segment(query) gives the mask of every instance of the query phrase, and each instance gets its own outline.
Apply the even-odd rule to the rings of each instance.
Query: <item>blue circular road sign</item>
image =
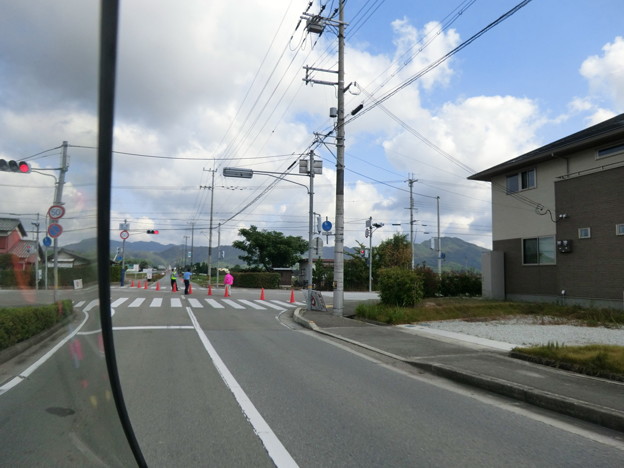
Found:
[[[322,224],[322,229],[325,231],[330,231],[332,227],[332,223],[331,222],[326,220]]]
[[[44,246],[49,247],[50,247],[52,243],[52,239],[51,238],[46,236],[43,240],[42,242]]]

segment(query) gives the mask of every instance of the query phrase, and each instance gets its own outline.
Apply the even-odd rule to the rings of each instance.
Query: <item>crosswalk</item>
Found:
[[[126,297],[119,297],[111,301],[111,308],[116,309],[122,307],[126,307],[129,309],[146,308],[150,309],[163,307],[180,308],[188,306],[194,309],[200,309],[204,308],[208,309],[267,310],[286,310],[290,308],[305,306],[303,302],[289,302],[277,300],[254,300],[223,298],[207,298],[185,297],[154,297],[149,298],[145,297],[132,298]],[[79,308],[84,305],[84,301],[74,304],[74,307]]]

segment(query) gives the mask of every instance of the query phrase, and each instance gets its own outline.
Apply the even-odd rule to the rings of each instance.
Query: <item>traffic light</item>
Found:
[[[19,173],[31,173],[31,167],[29,163],[25,161],[21,161],[0,159],[0,171]]]
[[[159,231],[157,230],[147,230],[147,234],[159,234]]]

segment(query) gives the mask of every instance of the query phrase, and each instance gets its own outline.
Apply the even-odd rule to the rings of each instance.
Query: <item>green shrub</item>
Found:
[[[279,289],[280,273],[264,272],[240,272],[235,275],[234,287],[254,288]]]
[[[379,273],[379,293],[382,304],[406,307],[412,307],[423,298],[423,281],[421,276],[418,272],[397,267],[382,269]]]
[[[53,304],[47,305],[16,307],[6,308],[0,309],[0,350],[5,349],[18,343],[26,340],[50,328],[68,316],[73,312],[72,300],[64,300]]]
[[[449,271],[444,273],[443,271],[440,286],[440,293],[444,296],[448,297],[461,296],[481,296],[481,275],[478,273],[470,271]]]
[[[415,268],[422,278],[423,284],[423,297],[437,297],[440,293],[440,280],[436,272],[429,267],[424,264],[418,265]]]

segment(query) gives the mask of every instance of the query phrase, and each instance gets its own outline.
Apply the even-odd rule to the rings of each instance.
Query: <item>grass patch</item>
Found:
[[[555,343],[548,343],[547,345],[513,349],[513,353],[521,355],[517,357],[532,357],[534,361],[557,366],[591,375],[600,375],[608,377],[613,373],[622,377],[617,380],[624,380],[624,347],[611,345],[566,346]]]
[[[583,308],[578,306],[565,306],[547,303],[521,303],[493,301],[475,298],[433,298],[424,300],[413,307],[401,307],[367,303],[360,304],[356,309],[356,316],[361,319],[393,325],[446,320],[482,321],[502,319],[520,316],[534,317],[538,323],[542,321],[552,323],[552,318],[563,323],[573,323],[582,326],[601,326],[611,328],[618,328],[624,326],[624,313],[610,309]],[[618,380],[624,380],[624,347],[607,345],[567,346],[556,343],[548,343],[548,345],[513,349],[512,356],[591,375],[597,375]]]
[[[476,298],[429,298],[422,301],[413,307],[402,307],[379,304],[364,303],[357,306],[355,315],[360,318],[393,325],[431,321],[448,320],[491,320],[502,319],[517,316],[531,316],[536,318],[549,317],[559,318],[563,322],[575,321],[587,326],[601,326],[617,328],[624,325],[624,314],[611,309],[592,309],[575,306],[564,306],[547,303],[533,303],[493,301]]]

